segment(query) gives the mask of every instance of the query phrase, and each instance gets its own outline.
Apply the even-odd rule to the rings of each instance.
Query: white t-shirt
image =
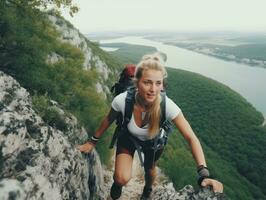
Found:
[[[137,126],[137,125],[135,121],[133,113],[131,118],[130,121],[127,126],[130,133],[134,136],[143,141],[148,140],[148,125],[145,126],[141,128]],[[166,113],[166,119],[171,120],[175,119],[181,111],[181,110],[171,99],[166,96],[165,100],[166,102],[166,109],[165,107]],[[116,96],[113,100],[111,105],[114,110],[118,112],[121,112],[124,118],[125,110],[125,101],[127,93],[127,91]]]

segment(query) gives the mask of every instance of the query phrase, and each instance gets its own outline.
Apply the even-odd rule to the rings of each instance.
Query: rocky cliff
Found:
[[[66,113],[58,107],[57,108],[67,123],[67,128],[65,132],[59,130],[44,123],[44,122],[33,109],[29,93],[23,88],[11,77],[0,72],[0,164],[0,178],[1,176],[0,189],[1,199],[92,199],[97,194],[101,194],[101,186],[103,182],[103,178],[101,175],[101,164],[95,151],[86,157],[82,156],[80,152],[76,150],[74,144],[68,141],[75,141],[75,137],[83,137],[86,133],[83,128],[78,128],[76,117]],[[54,102],[50,106],[56,106]]]
[[[98,92],[103,92],[104,94],[109,93],[110,93],[109,88],[106,84],[106,82],[110,76],[117,74],[117,71],[111,71],[107,64],[102,60],[101,60],[99,56],[95,54],[88,44],[88,41],[85,36],[84,36],[75,28],[70,24],[63,19],[52,14],[48,15],[48,17],[51,22],[52,22],[56,29],[60,34],[60,39],[61,41],[69,43],[74,46],[78,48],[83,52],[84,56],[84,61],[83,66],[84,70],[89,70],[93,68],[97,68],[95,69],[100,73],[101,77],[97,83],[96,84],[96,88]],[[59,61],[61,57],[54,52],[51,52],[51,53],[48,57],[48,61],[53,63]]]
[[[101,164],[97,152],[93,151],[90,155],[83,155],[75,149],[75,144],[88,136],[84,128],[79,126],[76,118],[69,113],[66,113],[55,101],[51,101],[49,106],[54,109],[59,114],[60,120],[64,125],[64,130],[54,127],[49,126],[38,114],[32,107],[32,101],[30,96],[26,89],[22,88],[16,80],[0,71],[0,199],[100,199],[104,192],[101,187],[103,184],[103,178]],[[115,73],[115,71],[111,71],[105,62],[100,59],[89,46],[89,41],[76,29],[60,17],[55,17],[55,15],[48,15],[48,17],[60,34],[60,40],[69,43],[82,51],[85,59],[83,65],[84,70],[89,70],[94,68],[99,72],[100,76],[95,86],[96,91],[103,94],[108,94],[109,90],[106,84],[107,79]],[[52,63],[56,63],[64,58],[52,51],[47,57],[46,62]]]

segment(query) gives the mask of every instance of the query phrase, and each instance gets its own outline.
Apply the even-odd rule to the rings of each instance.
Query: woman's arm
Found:
[[[190,125],[181,112],[176,118],[172,120],[175,125],[180,131],[183,136],[189,144],[192,152],[192,154],[196,162],[197,166],[198,167],[202,165],[206,167],[207,166],[206,163],[203,151],[200,143],[197,137],[193,131]],[[205,187],[206,186],[212,186],[214,192],[222,193],[223,191],[223,184],[220,182],[216,180],[210,178],[206,178],[201,182],[201,186]]]
[[[104,118],[99,127],[96,131],[94,135],[93,134],[94,138],[100,138],[108,127],[112,124],[115,119],[117,118],[118,112],[116,112],[112,107],[108,115]],[[96,144],[89,141],[86,142],[86,143],[82,145],[78,145],[77,148],[77,149],[81,151],[81,152],[88,153],[94,148],[95,145]]]
[[[197,137],[193,131],[190,125],[181,112],[174,120],[173,118],[173,122],[177,128],[178,128],[183,136],[189,144],[191,149],[192,154],[196,162],[197,166],[204,165],[206,168],[206,163],[203,151],[200,143]]]
[[[113,122],[117,117],[118,113],[119,112],[115,111],[112,107],[108,114],[101,123],[99,127],[96,131],[94,135],[95,137],[100,138],[105,131]]]

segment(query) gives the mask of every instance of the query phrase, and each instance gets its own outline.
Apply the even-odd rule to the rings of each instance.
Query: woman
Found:
[[[134,104],[132,113],[132,117],[127,125],[128,134],[122,134],[122,136],[118,138],[117,145],[114,176],[114,182],[111,188],[111,194],[112,199],[118,199],[120,196],[122,191],[122,187],[127,184],[131,177],[132,171],[133,156],[136,149],[136,147],[130,138],[136,138],[136,141],[143,143],[152,139],[158,134],[160,127],[160,111],[161,93],[167,73],[159,55],[157,54],[145,55],[137,66],[135,74],[135,79],[136,91]],[[172,100],[165,96],[165,105],[166,118],[172,121],[189,144],[199,172],[200,178],[200,186],[212,186],[214,192],[223,192],[223,185],[219,182],[213,179],[208,178],[209,174],[201,145],[195,134],[179,108]],[[88,153],[93,149],[97,142],[104,132],[116,118],[119,113],[125,114],[125,100],[128,92],[124,92],[114,98],[110,112],[102,122],[100,126],[92,137],[90,141],[77,147],[82,152]],[[155,179],[156,174],[155,165],[163,150],[163,148],[155,152],[154,152],[149,148],[143,148],[144,157],[145,183],[141,199],[148,199],[152,190],[152,185]]]

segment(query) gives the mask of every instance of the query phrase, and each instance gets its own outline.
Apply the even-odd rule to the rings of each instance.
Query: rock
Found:
[[[14,199],[18,200],[22,200],[26,199],[26,195],[24,189],[22,185],[18,180],[14,179],[4,179],[0,181],[0,198],[1,200],[8,199],[12,200]]]
[[[225,195],[223,194],[215,194],[210,188],[206,188],[200,189],[197,193],[191,185],[186,186],[182,189],[178,191],[174,190],[173,184],[168,182],[168,183],[157,185],[154,189],[151,195],[151,199],[154,200],[202,200],[222,200],[226,199]]]
[[[100,192],[103,179],[101,175],[101,165],[97,153],[93,151],[90,155],[84,156],[75,148],[73,143],[69,142],[69,139],[74,140],[77,136],[86,134],[84,128],[78,128],[77,121],[73,116],[63,116],[67,114],[58,107],[58,109],[68,125],[66,131],[63,132],[53,127],[48,126],[37,114],[33,109],[29,93],[23,88],[11,77],[0,72],[0,170],[0,176],[1,180],[0,189],[0,199],[10,199],[26,199],[37,199],[91,199],[97,196]],[[54,106],[56,106],[56,102],[53,102]]]
[[[60,61],[64,60],[63,57],[58,54],[54,52],[53,52],[47,56],[46,63],[50,64],[54,64]]]
[[[102,93],[106,98],[106,93],[110,95],[110,91],[106,81],[107,81],[110,76],[115,74],[117,72],[112,72],[106,63],[102,60],[101,60],[99,56],[94,54],[92,49],[89,47],[87,38],[81,34],[78,29],[74,28],[70,23],[68,23],[63,19],[52,14],[48,15],[49,20],[53,23],[56,29],[61,33],[60,37],[61,41],[69,43],[74,46],[80,49],[82,52],[84,56],[84,61],[83,66],[84,70],[89,70],[93,68],[96,68],[99,73],[101,77],[101,78],[97,84],[97,92]],[[52,52],[48,55],[47,62],[50,63],[54,63],[61,60],[60,57],[53,52]]]

